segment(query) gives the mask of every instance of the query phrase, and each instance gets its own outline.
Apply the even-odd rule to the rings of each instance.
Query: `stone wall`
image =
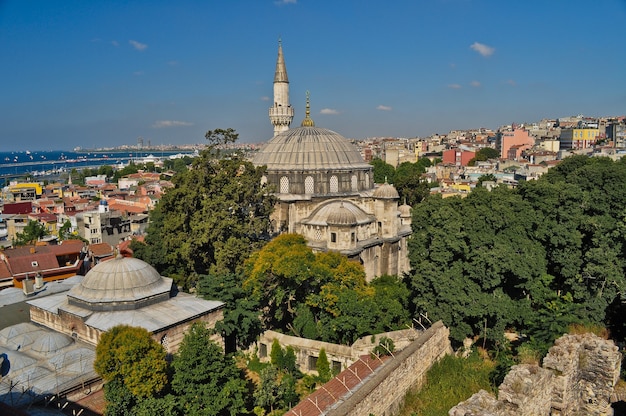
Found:
[[[523,365],[513,366],[499,388],[499,398],[495,399],[492,395],[483,390],[448,411],[450,416],[488,416],[539,415],[602,415],[611,414],[610,401],[613,390],[619,378],[621,355],[612,340],[605,340],[592,334],[578,334],[576,335],[565,335],[557,340],[543,361],[543,368],[536,365]]]
[[[440,320],[425,331],[412,343],[389,360],[358,388],[355,392],[326,413],[329,416],[359,416],[371,414],[379,416],[387,416],[396,414],[402,404],[407,391],[413,388],[419,388],[423,382],[424,376],[434,363],[447,354],[452,352],[449,339],[449,330]]]
[[[407,329],[362,337],[350,346],[335,344],[287,335],[269,330],[262,334],[256,344],[257,353],[261,361],[268,362],[272,344],[275,338],[283,348],[291,346],[296,354],[296,364],[301,372],[308,373],[315,371],[312,367],[315,363],[320,351],[324,349],[328,359],[335,369],[340,371],[348,367],[356,361],[363,355],[369,354],[378,343],[382,337],[390,338],[394,343],[396,350],[404,349],[419,337],[421,332],[414,329]]]

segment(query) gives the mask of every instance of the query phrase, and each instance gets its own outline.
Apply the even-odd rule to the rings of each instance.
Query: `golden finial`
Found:
[[[310,117],[310,93],[307,89],[306,94],[306,115],[304,120],[302,121],[301,126],[304,127],[314,127],[314,122]]]

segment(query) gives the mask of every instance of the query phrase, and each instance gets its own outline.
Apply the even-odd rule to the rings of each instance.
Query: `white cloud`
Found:
[[[475,80],[470,83],[470,85],[473,87],[480,87],[481,85],[482,84],[478,81]]]
[[[162,128],[188,126],[193,126],[194,124],[190,122],[171,120],[160,120],[155,122],[152,126],[154,128]]]
[[[474,50],[484,57],[488,57],[492,55],[495,51],[495,48],[489,46],[478,42],[475,42],[469,47]]]
[[[133,72],[133,75],[137,76],[141,76],[145,74],[144,73],[143,71],[137,71]]]
[[[263,101],[270,101],[270,97],[268,96],[262,96],[261,99]]]
[[[119,45],[119,44],[116,40],[112,40],[114,41],[111,41],[111,45],[115,46],[116,47],[120,46]]]
[[[392,109],[392,107],[390,106],[383,105],[379,105],[375,108],[378,110],[385,111],[391,111]]]
[[[449,83],[448,88],[453,89],[461,89],[462,87],[461,85],[457,84],[450,84]]]
[[[174,66],[178,66],[178,61],[174,60],[168,61],[167,65],[174,67]]]
[[[339,114],[339,111],[335,110],[336,109],[325,108],[320,111],[320,114],[331,115],[335,115]]]
[[[129,40],[129,44],[134,48],[139,51],[141,51],[145,50],[148,46],[147,44],[144,44],[134,40]]]
[[[280,6],[284,5],[293,4],[297,4],[297,0],[278,0],[274,2],[275,4]]]

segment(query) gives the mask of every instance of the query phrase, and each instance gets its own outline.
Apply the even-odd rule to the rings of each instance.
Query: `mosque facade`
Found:
[[[270,110],[270,120],[275,127],[274,136],[254,157],[253,162],[256,166],[266,166],[267,170],[263,180],[272,186],[278,201],[271,219],[274,233],[288,232],[301,234],[305,237],[309,246],[316,252],[337,251],[363,264],[368,281],[383,274],[400,275],[409,271],[407,240],[411,233],[411,220],[410,205],[399,205],[399,195],[394,186],[387,183],[378,185],[373,181],[373,167],[365,162],[358,148],[348,140],[336,132],[316,126],[310,114],[310,100],[307,92],[306,115],[299,128],[289,128],[292,119],[276,117],[277,113],[290,113],[293,119],[293,109],[289,103],[289,85],[282,47],[280,43],[274,81],[274,103]]]

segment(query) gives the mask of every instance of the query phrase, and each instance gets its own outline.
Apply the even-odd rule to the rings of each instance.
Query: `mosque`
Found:
[[[262,147],[253,160],[254,166],[267,166],[267,171],[263,180],[272,185],[278,201],[271,219],[274,233],[298,233],[305,237],[309,246],[316,252],[337,251],[363,264],[368,281],[380,275],[400,275],[410,270],[406,241],[411,233],[411,207],[405,204],[399,206],[399,194],[391,184],[375,184],[373,180],[373,167],[365,162],[358,148],[345,138],[336,132],[316,126],[310,114],[310,100],[307,92],[306,115],[299,128],[290,128],[294,115],[294,110],[289,101],[289,84],[282,46],[279,41],[277,62],[273,86],[274,101],[269,110],[269,118],[274,127],[274,137]]]

